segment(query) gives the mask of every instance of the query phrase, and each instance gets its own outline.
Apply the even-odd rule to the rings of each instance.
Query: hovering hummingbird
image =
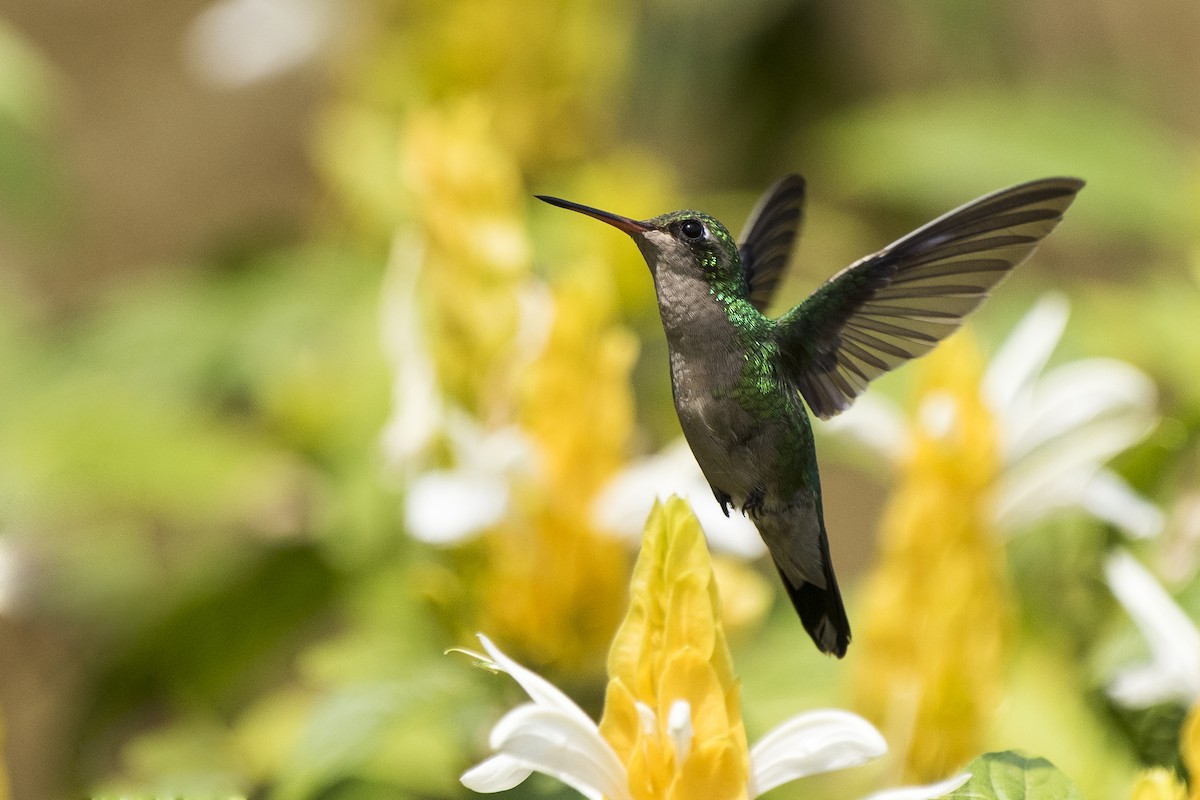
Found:
[[[872,379],[928,351],[959,327],[964,317],[1055,228],[1085,182],[1067,177],[1041,179],[989,194],[952,211],[838,272],[805,300],[776,319],[764,315],[786,268],[801,222],[806,182],[794,173],[779,180],[761,197],[738,241],[712,216],[687,209],[640,221],[553,197],[537,196],[545,202],[594,217],[631,235],[649,266],[667,339],[674,401],[684,435],[723,512],[739,507],[757,526],[802,623],[820,650],[842,658],[852,635],[830,558],[812,430],[801,398],[818,418],[827,419],[846,409]]]

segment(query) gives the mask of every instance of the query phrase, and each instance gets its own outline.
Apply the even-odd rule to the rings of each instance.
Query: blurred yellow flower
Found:
[[[1191,709],[1186,719],[1181,732],[1180,750],[1184,765],[1192,781],[1192,787],[1190,795],[1191,800],[1200,800],[1200,703],[1196,703]]]
[[[838,710],[815,711],[793,717],[766,734],[752,749],[748,749],[740,709],[740,691],[721,624],[721,605],[703,532],[686,502],[676,497],[655,505],[646,524],[641,552],[631,580],[629,610],[611,646],[608,661],[609,680],[603,717],[598,727],[562,691],[502,653],[486,636],[479,636],[487,655],[475,654],[484,667],[511,675],[533,700],[508,712],[493,728],[489,742],[494,754],[462,775],[463,784],[478,792],[496,792],[514,788],[535,771],[557,778],[589,798],[613,800],[749,800],[782,784],[809,775],[856,766],[883,755],[887,747],[879,733],[861,717]],[[921,800],[938,797],[962,785],[969,776],[960,775],[932,786],[902,788],[872,796],[878,800]]]
[[[619,620],[629,559],[626,543],[587,526],[586,520],[554,508],[550,502],[510,516],[484,536],[487,558],[477,619],[528,661],[582,677],[590,677],[598,670],[598,660]]]
[[[482,93],[497,105],[497,126],[507,147],[526,164],[579,155],[603,133],[616,127],[611,111],[615,94],[628,66],[634,13],[627,2],[598,2],[544,3],[534,7],[524,0],[428,0],[419,3],[401,2],[394,31],[395,47],[381,52],[392,60],[407,59],[411,72],[420,76],[430,97]],[[386,88],[387,72],[375,76],[383,92],[396,90]]]
[[[538,443],[547,480],[554,485],[558,502],[574,507],[591,501],[598,491],[626,461],[635,420],[629,373],[639,352],[637,338],[617,321],[612,281],[599,264],[596,269],[576,271],[560,280],[554,290],[554,317],[543,352],[522,372],[517,401],[517,422]]]
[[[403,183],[412,194],[417,236],[408,246],[418,248],[415,256],[421,259],[421,307],[437,377],[444,394],[481,419],[487,419],[499,384],[506,380],[514,358],[513,345],[520,318],[520,292],[530,278],[531,254],[523,218],[524,199],[519,169],[509,153],[497,142],[488,106],[474,101],[463,101],[445,109],[428,110],[414,116],[407,128],[401,162]]]
[[[984,727],[998,699],[1009,608],[999,540],[994,531],[991,494],[1000,466],[995,424],[981,394],[982,358],[970,334],[962,331],[942,344],[923,364],[917,419],[898,485],[881,522],[880,561],[860,600],[860,630],[855,675],[856,696],[863,711],[906,744],[902,756],[906,777],[925,781],[961,766],[980,750]]]
[[[638,349],[633,335],[615,323],[611,284],[601,271],[579,271],[564,279],[554,294],[554,316],[543,352],[522,372],[516,398],[515,420],[533,448],[536,467],[514,481],[512,513],[485,536],[488,558],[483,601],[483,626],[527,658],[573,671],[596,664],[619,620],[629,559],[627,543],[591,523],[591,508],[596,492],[624,462],[635,423],[629,376]]]
[[[1162,768],[1155,768],[1146,771],[1137,778],[1131,793],[1131,800],[1184,800],[1188,797],[1185,785],[1181,783],[1172,771]]]
[[[1180,750],[1186,771],[1192,778],[1192,786],[1190,794],[1185,783],[1178,778],[1174,771],[1159,767],[1144,771],[1135,781],[1131,794],[1132,800],[1200,800],[1200,783],[1197,779],[1200,767],[1200,705],[1195,705],[1190,711],[1181,730],[1180,741]]]
[[[465,101],[487,106],[491,139],[504,153],[503,162],[514,161],[524,171],[587,156],[614,139],[620,120],[613,112],[628,73],[635,14],[627,2],[542,3],[535,8],[523,0],[375,0],[363,18],[366,33],[345,70],[339,99],[327,105],[319,122],[314,158],[338,199],[345,216],[371,236],[383,239],[420,209],[420,198],[407,196],[407,186],[395,173],[397,135],[407,139],[410,120],[436,108],[451,108]],[[475,160],[466,160],[463,169],[475,166]]]

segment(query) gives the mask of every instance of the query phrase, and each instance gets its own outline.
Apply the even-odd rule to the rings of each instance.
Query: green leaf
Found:
[[[965,768],[973,776],[966,784],[946,797],[977,800],[992,798],[999,800],[1081,800],[1081,796],[1073,783],[1048,760],[1016,751],[1006,751],[983,754]]]

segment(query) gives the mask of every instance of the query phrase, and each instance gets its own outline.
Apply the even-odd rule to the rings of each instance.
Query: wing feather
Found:
[[[739,253],[751,303],[759,312],[764,312],[772,300],[789,261],[794,242],[798,234],[802,220],[805,195],[805,181],[800,175],[790,174],[780,179],[765,192],[750,215],[739,243]]]
[[[1063,177],[1034,181],[992,193],[956,209],[841,271],[779,320],[776,330],[784,373],[815,414],[826,419],[847,408],[874,378],[928,351],[960,326],[961,322],[1012,269],[1027,259],[1045,236],[1055,228],[1085,182],[1078,179]]]

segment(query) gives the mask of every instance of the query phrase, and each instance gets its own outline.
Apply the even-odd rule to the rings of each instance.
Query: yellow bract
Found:
[[[997,702],[1008,613],[1002,554],[993,528],[992,489],[1001,465],[994,417],[981,395],[982,359],[972,338],[962,331],[940,346],[923,364],[923,381],[918,393],[918,418],[911,431],[910,449],[902,465],[899,483],[881,522],[879,566],[870,579],[863,600],[855,687],[863,713],[877,722],[903,755],[905,778],[920,782],[933,781],[959,768],[980,750],[982,731]]]
[[[639,800],[665,800],[701,797],[716,799],[747,797],[749,758],[740,709],[740,693],[720,619],[720,601],[703,532],[686,502],[675,496],[664,505],[656,504],[646,525],[641,551],[633,573],[629,611],[613,641],[608,660],[609,683],[600,731],[628,767],[631,795]],[[679,722],[685,715],[687,724],[682,730]]]

